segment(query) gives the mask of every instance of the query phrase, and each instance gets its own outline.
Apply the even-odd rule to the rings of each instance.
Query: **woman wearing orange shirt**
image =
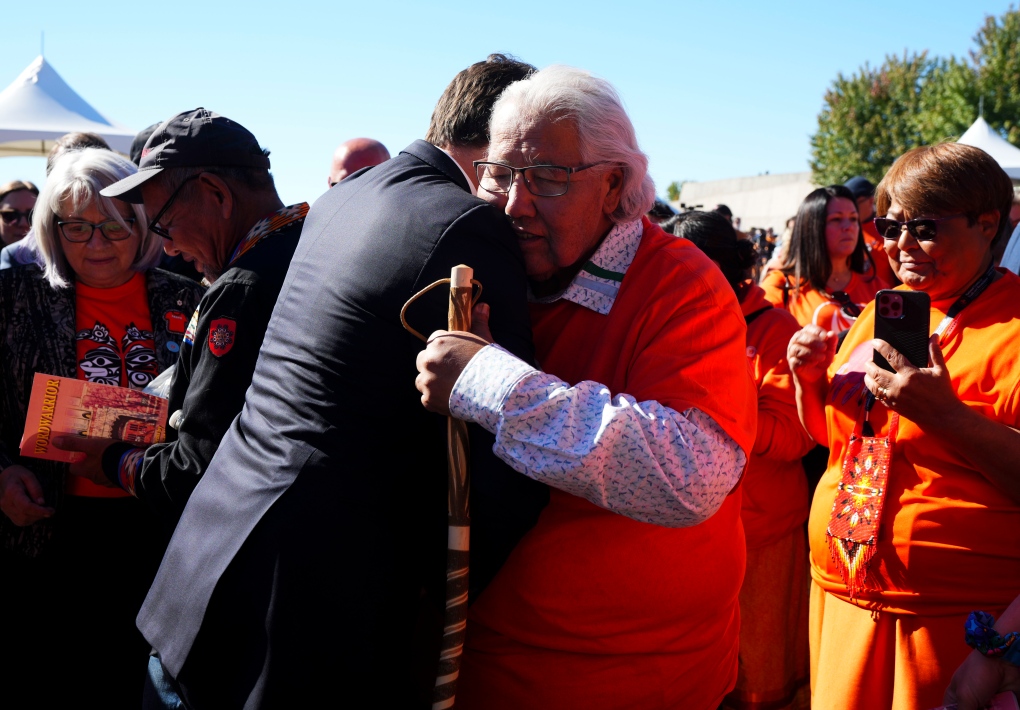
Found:
[[[747,544],[746,571],[739,595],[740,617],[739,667],[736,688],[726,698],[722,707],[737,710],[807,710],[810,705],[808,682],[808,591],[807,542],[804,529],[809,507],[807,479],[800,459],[814,444],[798,419],[791,374],[786,361],[786,347],[799,326],[791,314],[766,302],[763,290],[750,279],[750,269],[757,259],[752,242],[739,238],[727,219],[715,213],[691,212],[680,215],[673,232],[693,242],[716,262],[736,294],[747,325],[746,355],[757,387],[758,403],[757,435],[741,485],[742,497],[741,515]]]
[[[1002,236],[1012,197],[1011,181],[992,158],[977,148],[952,143],[914,149],[898,159],[877,189],[877,226],[904,290],[924,291],[931,298],[929,367],[916,368],[884,341],[873,339],[875,304],[867,306],[835,354],[836,335],[811,324],[795,335],[788,350],[802,422],[815,439],[831,447],[829,466],[816,491],[809,521],[812,579],[811,615],[812,699],[815,707],[923,709],[939,705],[953,672],[970,652],[963,642],[964,621],[971,611],[980,609],[999,616],[1020,589],[1020,432],[1020,361],[1013,355],[1020,336],[1020,277],[992,268],[992,247]],[[879,369],[873,362],[873,350],[883,354],[895,372]]]
[[[161,254],[161,240],[148,230],[143,208],[100,196],[101,189],[136,172],[134,164],[110,151],[95,148],[65,153],[56,163],[35,205],[33,224],[46,270],[29,263],[0,271],[0,578],[0,606],[6,610],[0,647],[0,676],[20,683],[42,707],[72,707],[82,696],[98,697],[107,708],[137,705],[144,677],[148,645],[134,627],[134,618],[160,559],[160,531],[142,502],[122,492],[67,475],[67,465],[18,455],[34,373],[42,373],[140,389],[176,360],[187,318],[200,300],[201,287],[190,280],[152,268]]]
[[[799,208],[784,266],[767,274],[762,284],[766,297],[773,305],[790,311],[801,325],[814,324],[836,332],[848,329],[859,312],[886,284],[876,277],[860,233],[857,209],[852,193],[842,184],[816,189],[807,196]]]

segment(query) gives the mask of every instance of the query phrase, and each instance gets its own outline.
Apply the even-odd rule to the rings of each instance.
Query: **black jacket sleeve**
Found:
[[[274,303],[264,303],[257,288],[251,283],[228,283],[214,286],[200,305],[193,345],[185,345],[171,389],[171,414],[179,407],[184,414],[174,440],[148,447],[135,483],[136,495],[148,503],[169,525],[175,525],[191,493],[209,464],[230,424],[241,410]]]

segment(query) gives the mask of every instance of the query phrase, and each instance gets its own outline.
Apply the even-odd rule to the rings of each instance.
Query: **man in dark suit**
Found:
[[[534,69],[498,54],[459,73],[438,102],[426,141],[416,141],[392,160],[352,175],[324,195],[311,210],[269,326],[246,403],[185,510],[137,623],[190,708],[412,707],[421,703],[419,689],[436,664],[429,650],[437,636],[429,622],[441,616],[446,548],[445,421],[424,411],[412,386],[420,342],[402,329],[398,316],[404,301],[461,262],[473,267],[491,307],[493,337],[520,357],[532,359],[524,267],[516,240],[500,213],[472,194],[472,161],[484,157],[490,108],[501,90]],[[546,489],[504,467],[491,455],[492,437],[478,428],[472,432],[473,497],[472,592],[476,596],[537,517],[548,496]],[[446,326],[446,297],[441,288],[409,309],[408,320],[425,333]]]

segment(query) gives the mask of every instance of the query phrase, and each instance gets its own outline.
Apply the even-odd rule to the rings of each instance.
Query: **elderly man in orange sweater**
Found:
[[[654,188],[629,119],[615,90],[606,82],[578,69],[552,66],[506,89],[493,111],[487,160],[475,163],[480,196],[503,209],[520,242],[530,282],[534,336],[541,372],[477,335],[436,333],[418,359],[418,387],[427,408],[478,423],[496,434],[495,453],[520,472],[553,488],[548,507],[471,610],[457,705],[464,708],[675,708],[714,710],[734,684],[737,669],[738,601],[745,551],[736,487],[755,438],[756,393],[746,365],[744,320],[732,289],[712,262],[692,244],[668,235],[643,217],[654,199]],[[476,307],[481,334],[487,312]]]

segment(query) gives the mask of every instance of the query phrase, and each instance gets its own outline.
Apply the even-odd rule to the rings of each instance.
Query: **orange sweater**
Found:
[[[747,355],[758,390],[758,417],[756,441],[742,483],[742,518],[749,549],[766,546],[779,540],[803,524],[807,518],[809,506],[807,480],[800,460],[815,444],[799,421],[792,378],[786,359],[786,351],[790,338],[801,328],[791,314],[780,308],[770,308],[756,317],[747,327]],[[762,288],[752,284],[740,305],[745,317],[769,306]]]
[[[762,285],[767,300],[775,306],[789,311],[802,327],[812,323],[836,332],[849,328],[852,322],[841,316],[839,305],[830,299],[827,293],[816,291],[810,284],[802,284],[798,293],[794,292],[794,277],[788,277],[779,270],[768,272]],[[845,289],[851,300],[862,308],[873,300],[876,292],[887,287],[886,283],[879,278],[869,278],[853,272],[850,281]]]
[[[740,495],[731,495],[713,517],[696,527],[671,529],[640,522],[608,512],[580,498],[553,490],[548,507],[471,610],[458,707],[494,710],[530,707],[569,709],[662,708],[715,709],[735,681],[738,633],[738,594],[743,574],[745,547],[740,521]],[[666,234],[645,220],[643,238],[610,313],[606,316],[565,300],[532,308],[536,350],[543,369],[571,383],[590,379],[640,400],[655,400],[680,412],[695,406],[711,416],[748,453],[755,437],[755,391],[746,367],[744,322],[732,290],[717,269],[696,246]]]
[[[870,582],[879,589],[861,594],[861,603],[874,602],[893,612],[937,616],[966,613],[975,609],[1003,609],[1012,601],[1020,587],[1020,506],[984,478],[960,455],[901,416],[895,443],[876,553],[871,563]],[[1007,272],[961,313],[959,329],[942,348],[954,390],[961,400],[997,423],[1020,428],[1020,359],[1015,355],[1020,336],[1020,277]],[[831,560],[825,536],[848,439],[857,418],[865,362],[872,359],[874,304],[867,308],[848,335],[830,369],[831,388],[825,411],[831,452],[828,469],[817,487],[809,522],[813,579],[826,591],[846,601],[845,588]],[[870,417],[878,435],[886,434],[888,411],[877,403]],[[952,301],[932,303],[931,332],[936,328]]]

